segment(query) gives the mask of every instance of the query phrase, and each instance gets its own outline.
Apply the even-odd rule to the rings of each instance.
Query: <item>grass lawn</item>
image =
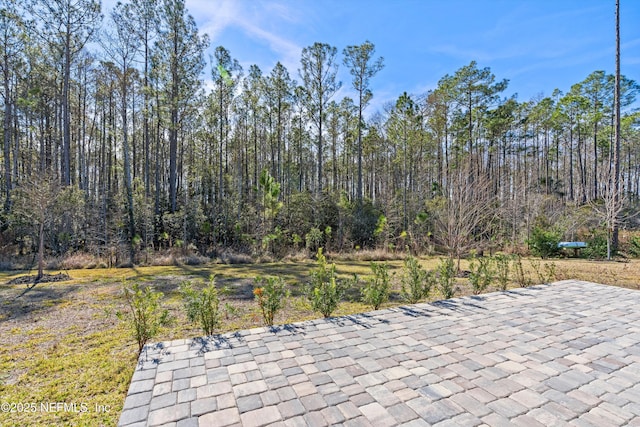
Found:
[[[232,289],[225,302],[234,308],[228,311],[220,332],[263,326],[261,316],[252,294],[254,277],[260,275],[281,275],[291,287],[292,295],[285,309],[277,314],[275,322],[281,324],[321,317],[311,311],[301,293],[302,287],[315,263],[307,261],[261,264],[151,267],[128,269],[69,270],[71,281],[39,284],[21,297],[26,285],[6,285],[7,281],[19,275],[14,272],[0,272],[0,404],[3,404],[0,425],[104,425],[108,426],[117,424],[137,358],[137,346],[127,326],[118,320],[115,313],[125,309],[122,288],[122,280],[145,282],[164,293],[163,306],[169,309],[175,321],[158,336],[157,341],[201,336],[201,330],[187,321],[178,289],[183,280],[205,280],[212,274],[216,275],[216,284]],[[640,261],[620,262],[589,261],[577,259],[553,260],[557,280],[573,278],[635,289],[640,289]],[[369,263],[360,261],[337,261],[338,273],[346,276],[356,273],[361,276],[370,274]],[[351,314],[371,310],[358,301],[359,293],[354,289],[340,306],[335,315]],[[533,283],[539,282],[535,269],[538,261],[525,260],[524,265]],[[458,296],[471,294],[466,279],[458,279]],[[434,269],[438,262],[437,258],[420,260],[426,269]],[[402,304],[396,291],[385,307]],[[402,261],[389,261],[393,272],[400,273]],[[441,299],[437,291],[432,291],[431,300]],[[460,268],[465,269],[467,264],[464,260]]]

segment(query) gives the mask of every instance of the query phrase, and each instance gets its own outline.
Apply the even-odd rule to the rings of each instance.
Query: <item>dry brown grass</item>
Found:
[[[554,261],[557,265],[558,279],[575,279],[623,287],[633,289],[640,289],[640,260],[631,260],[626,262],[612,261],[599,261],[568,259],[562,259]]]
[[[219,261],[224,264],[249,264],[253,262],[252,256],[246,254],[229,251],[223,251],[218,257]]]
[[[74,269],[93,268],[98,268],[106,266],[106,262],[100,258],[86,253],[76,253],[63,258],[59,268],[66,270]]]

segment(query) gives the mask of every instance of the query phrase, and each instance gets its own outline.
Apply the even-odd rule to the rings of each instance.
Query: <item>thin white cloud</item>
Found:
[[[188,12],[197,20],[200,32],[208,34],[211,40],[215,40],[226,28],[234,24],[240,11],[237,2],[230,0],[220,0],[213,2],[206,0],[192,0],[187,3]]]
[[[216,41],[225,30],[232,27],[239,29],[246,35],[266,47],[289,69],[295,69],[299,60],[300,53],[302,48],[294,42],[266,28],[277,21],[298,22],[299,17],[296,11],[283,4],[267,2],[246,2],[234,0],[220,0],[215,2],[215,8],[209,0],[190,0],[187,5],[190,11],[199,23],[201,32],[208,34],[213,45],[217,45]],[[244,63],[248,58],[241,58]]]
[[[237,23],[246,33],[259,41],[261,41],[269,46],[273,52],[277,53],[280,58],[280,61],[288,68],[290,68],[299,61],[300,54],[302,49],[299,45],[278,35],[263,29],[258,25],[253,22],[243,19],[237,20]]]
[[[276,16],[283,20],[293,24],[299,24],[303,19],[303,14],[301,8],[293,8],[288,5],[275,1],[271,0],[266,2],[261,3],[262,7],[264,8],[268,15],[272,16]]]

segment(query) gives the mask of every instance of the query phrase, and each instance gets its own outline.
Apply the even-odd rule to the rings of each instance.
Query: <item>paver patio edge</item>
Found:
[[[640,292],[581,281],[567,280],[556,283],[380,310],[366,313],[228,333],[209,337],[177,340],[146,345],[131,382],[119,425],[260,425],[301,422],[308,424],[361,423],[396,425],[419,421],[427,424],[474,425],[533,420],[544,425],[551,422],[587,425],[612,414],[613,425],[640,422],[640,316],[635,309],[640,302]]]

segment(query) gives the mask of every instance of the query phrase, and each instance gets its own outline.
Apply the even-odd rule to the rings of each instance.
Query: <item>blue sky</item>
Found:
[[[337,48],[340,55],[345,47],[369,40],[375,44],[377,55],[384,57],[385,67],[371,80],[374,99],[367,113],[371,113],[387,102],[394,102],[403,91],[417,95],[435,87],[439,79],[476,59],[479,67],[489,67],[499,80],[505,78],[510,81],[505,97],[518,93],[518,101],[526,101],[541,94],[548,96],[556,87],[565,92],[592,72],[601,69],[613,74],[615,63],[615,0],[186,0],[186,6],[196,21],[201,32],[210,34],[211,52],[221,44],[246,68],[256,63],[266,75],[278,60],[287,67],[293,79],[299,80],[298,72],[301,49],[317,41],[331,44]],[[640,81],[640,0],[621,0],[622,73],[632,79]],[[336,102],[344,96],[353,96],[347,69],[342,65],[338,74],[344,88],[336,95]],[[105,14],[110,9],[111,0],[104,3]]]

